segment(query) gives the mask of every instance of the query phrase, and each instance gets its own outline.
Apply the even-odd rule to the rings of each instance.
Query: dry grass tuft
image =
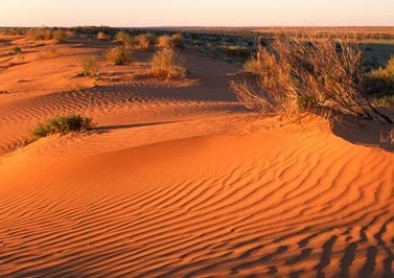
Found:
[[[239,98],[253,108],[258,108],[265,113],[287,113],[291,111],[301,112],[314,106],[327,107],[338,110],[346,114],[365,117],[391,123],[391,120],[373,107],[367,96],[367,90],[364,84],[363,62],[360,48],[356,43],[343,39],[328,37],[316,40],[306,37],[301,39],[287,35],[280,35],[266,48],[259,46],[257,57],[246,64],[246,70],[254,75],[256,82],[233,80],[230,85]]]
[[[163,49],[156,52],[153,56],[150,63],[151,67],[151,73],[155,76],[159,78],[166,79],[181,79],[186,77],[186,69],[185,69],[182,57],[178,54],[172,49]]]
[[[131,63],[132,55],[130,51],[124,47],[116,47],[108,50],[106,54],[106,57],[109,62],[115,65],[127,65]]]
[[[150,33],[146,33],[148,34],[142,34],[138,35],[135,39],[136,47],[137,45],[138,49],[146,51],[150,49],[151,47],[155,45],[156,41],[156,36]]]

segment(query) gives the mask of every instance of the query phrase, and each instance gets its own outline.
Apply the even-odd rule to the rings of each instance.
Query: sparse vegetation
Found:
[[[183,64],[183,58],[172,49],[163,49],[156,52],[153,56],[151,60],[151,70],[152,74],[160,78],[175,78],[180,79],[186,77],[186,70]]]
[[[64,30],[59,29],[54,31],[53,32],[53,38],[58,42],[63,42],[65,41],[71,37],[71,33]]]
[[[307,37],[300,39],[288,35],[277,37],[270,46],[265,48],[260,45],[255,59],[248,63],[247,67],[257,78],[246,79],[243,81],[235,80],[230,84],[238,97],[250,107],[261,110],[266,113],[286,113],[304,109],[311,105],[336,109],[344,113],[356,116],[361,116],[386,122],[392,122],[389,118],[374,108],[368,98],[364,84],[365,75],[362,68],[363,61],[360,48],[357,44],[342,39],[329,37],[318,40],[313,40]]]
[[[183,48],[181,47],[183,47],[184,39],[182,35],[183,34],[177,33],[173,35],[172,34],[171,41],[172,46],[177,47]]]
[[[79,115],[71,115],[69,116],[61,116],[50,119],[46,122],[42,124],[40,124],[34,129],[32,133],[34,137],[39,138],[48,136],[56,133],[65,134],[73,132],[84,132],[89,131],[95,129],[91,118],[86,118]]]
[[[111,38],[111,36],[102,31],[101,31],[97,33],[97,39],[100,40],[105,41],[109,41]]]
[[[17,55],[22,53],[22,49],[21,48],[16,46],[16,47],[13,48],[12,51],[14,55]]]
[[[83,62],[83,75],[86,77],[92,77],[97,78],[99,77],[99,73],[100,67],[97,62],[97,58],[93,55],[88,56],[84,57]]]
[[[28,30],[27,35],[32,39],[37,41],[38,40],[48,40],[53,39],[53,34],[50,28],[32,28]]]
[[[158,47],[163,48],[171,48],[172,46],[172,40],[170,36],[168,35],[163,35],[159,37],[158,42]]]
[[[131,52],[127,49],[124,47],[114,47],[116,48],[109,49],[106,54],[106,57],[109,62],[115,65],[126,65],[130,64],[132,57]]]
[[[142,34],[138,35],[135,39],[136,44],[139,49],[142,50],[146,51],[149,50],[151,46],[155,45],[156,39],[156,38],[153,34],[149,33],[145,34]]]
[[[384,95],[386,96],[382,96],[378,98],[377,98],[376,102],[375,102],[377,106],[386,107],[394,106],[394,95]]]
[[[133,45],[133,39],[130,34],[124,31],[121,31],[116,34],[116,41],[119,42],[123,43],[125,47],[126,48],[130,49]]]
[[[387,64],[384,68],[380,68],[376,70],[371,71],[369,75],[368,84],[369,87],[370,85],[370,91],[379,91],[394,92],[394,56],[392,56],[389,60]]]

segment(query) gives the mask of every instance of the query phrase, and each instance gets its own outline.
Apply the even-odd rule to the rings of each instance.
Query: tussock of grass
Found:
[[[175,79],[180,79],[185,78],[186,74],[186,70],[183,64],[183,60],[181,56],[176,53],[173,49],[163,49],[156,52],[153,56],[150,63],[151,67],[151,73],[155,76],[160,78]]]
[[[100,66],[98,65],[96,57],[93,55],[89,56],[84,57],[83,62],[83,72],[82,72],[85,77],[98,77],[99,75]]]
[[[133,39],[130,35],[130,34],[124,31],[121,31],[116,34],[116,41],[119,42],[123,43],[125,47],[129,49],[132,48],[133,44]]]
[[[369,75],[368,85],[370,86],[372,91],[387,91],[394,92],[394,56],[392,56],[385,67],[384,68],[380,68],[376,70],[373,70]]]
[[[138,48],[145,51],[149,50],[151,46],[154,46],[156,42],[156,36],[150,33],[146,33],[148,34],[142,34],[138,35],[135,39],[135,42]]]
[[[45,123],[39,125],[34,129],[32,133],[34,137],[39,138],[45,137],[50,135],[59,133],[61,134],[65,134],[73,132],[82,132],[89,131],[94,129],[94,125],[92,123],[92,119],[83,117],[79,115],[71,115],[69,116],[61,116],[50,119]]]
[[[114,47],[116,48],[109,49],[106,54],[106,57],[109,62],[115,65],[127,65],[131,63],[132,56],[130,51],[128,50],[124,47]]]
[[[97,39],[100,40],[105,41],[109,41],[111,39],[110,35],[109,35],[104,32],[101,31],[97,33]]]

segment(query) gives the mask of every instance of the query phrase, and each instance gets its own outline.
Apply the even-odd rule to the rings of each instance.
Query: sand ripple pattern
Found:
[[[162,143],[83,158],[65,158],[54,163],[50,158],[31,159],[22,152],[18,157],[4,161],[0,171],[0,273],[6,277],[67,277],[71,276],[112,277],[219,277],[227,276],[252,277],[393,277],[394,243],[394,174],[393,155],[380,150],[352,145],[330,135],[312,132],[304,134],[202,137]],[[30,178],[45,166],[52,170],[46,177]],[[16,163],[24,176],[14,173],[4,176],[5,171],[14,168]]]

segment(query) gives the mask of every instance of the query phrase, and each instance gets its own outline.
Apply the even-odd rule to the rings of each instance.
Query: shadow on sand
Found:
[[[385,150],[390,152],[394,152],[394,124],[386,124],[371,120],[367,119],[359,118],[355,118],[350,116],[344,115],[336,115],[330,119],[330,126],[332,131],[335,135],[344,139],[354,144],[367,146],[378,147]]]

